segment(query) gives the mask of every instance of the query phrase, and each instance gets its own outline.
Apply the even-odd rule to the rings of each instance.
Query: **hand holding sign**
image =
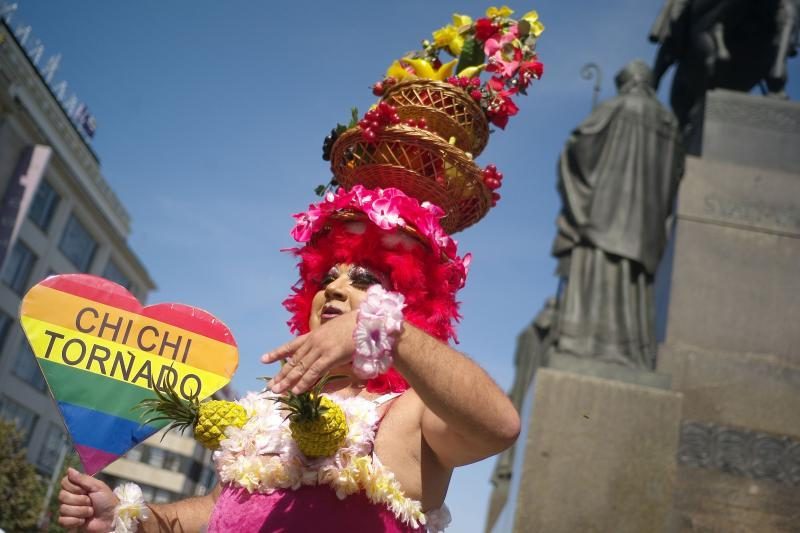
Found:
[[[224,324],[205,311],[181,304],[158,304],[144,308],[125,288],[104,279],[84,274],[70,274],[49,277],[32,288],[25,296],[20,311],[21,323],[53,396],[57,403],[87,474],[94,474],[161,428],[164,422],[143,425],[134,406],[144,399],[155,398],[154,387],[174,389],[184,399],[205,399],[228,383],[238,364],[238,350],[230,332]]]

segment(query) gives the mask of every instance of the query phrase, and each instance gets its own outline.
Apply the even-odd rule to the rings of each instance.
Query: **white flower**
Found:
[[[444,531],[449,525],[452,519],[450,511],[446,504],[443,504],[441,508],[427,512],[425,516],[428,533],[439,533]]]

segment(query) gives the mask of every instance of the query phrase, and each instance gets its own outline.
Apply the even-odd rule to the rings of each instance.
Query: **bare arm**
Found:
[[[444,466],[451,467],[471,463],[499,452],[512,445],[519,432],[519,418],[513,405],[505,394],[484,371],[467,357],[415,327],[406,323],[397,343],[394,356],[395,366],[407,380],[421,398],[426,408],[421,419],[423,435]],[[357,313],[353,311],[340,316],[264,355],[262,362],[269,363],[290,357],[304,364],[285,365],[268,386],[278,394],[290,389],[297,393],[307,390],[321,377],[332,369],[351,362],[354,349],[352,335]]]
[[[413,326],[406,324],[395,349],[394,365],[421,398],[425,406],[421,422],[423,436],[444,466],[450,468],[474,462],[497,453],[511,446],[518,436],[520,423],[518,415],[513,405],[506,395],[478,365],[462,354]]]
[[[140,530],[146,533],[179,532],[197,532],[207,525],[212,511],[220,492],[220,486],[216,485],[211,492],[203,496],[191,498],[168,504],[147,504],[153,515],[145,522]]]

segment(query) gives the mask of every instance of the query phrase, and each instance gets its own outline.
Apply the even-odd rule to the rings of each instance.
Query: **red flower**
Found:
[[[533,79],[540,79],[543,73],[543,64],[537,60],[523,61],[519,66],[519,83],[522,88],[526,88]]]
[[[500,26],[487,18],[481,18],[476,21],[475,26],[475,37],[479,42],[484,42],[493,37],[500,31]]]
[[[492,124],[504,129],[508,122],[510,116],[516,115],[520,111],[511,98],[511,91],[502,90],[495,93],[487,108],[487,114]]]

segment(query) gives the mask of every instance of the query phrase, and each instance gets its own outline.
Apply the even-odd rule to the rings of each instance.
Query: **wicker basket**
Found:
[[[443,209],[447,215],[440,222],[447,233],[455,233],[477,222],[487,213],[491,203],[490,190],[483,184],[481,171],[463,151],[445,142],[437,135],[427,131],[402,125],[388,127],[379,134],[378,142],[374,144],[366,142],[358,128],[349,129],[338,138],[332,149],[332,171],[338,182],[347,189],[357,184],[370,188],[382,188],[395,187],[420,201],[430,201]]]
[[[400,82],[388,88],[383,96],[382,100],[396,107],[398,115],[404,120],[424,118],[430,131],[434,132],[447,141],[451,138],[455,138],[455,143],[458,148],[471,153],[476,157],[480,154],[487,144],[489,136],[488,122],[482,109],[464,90],[447,83],[423,79],[415,79]]]

